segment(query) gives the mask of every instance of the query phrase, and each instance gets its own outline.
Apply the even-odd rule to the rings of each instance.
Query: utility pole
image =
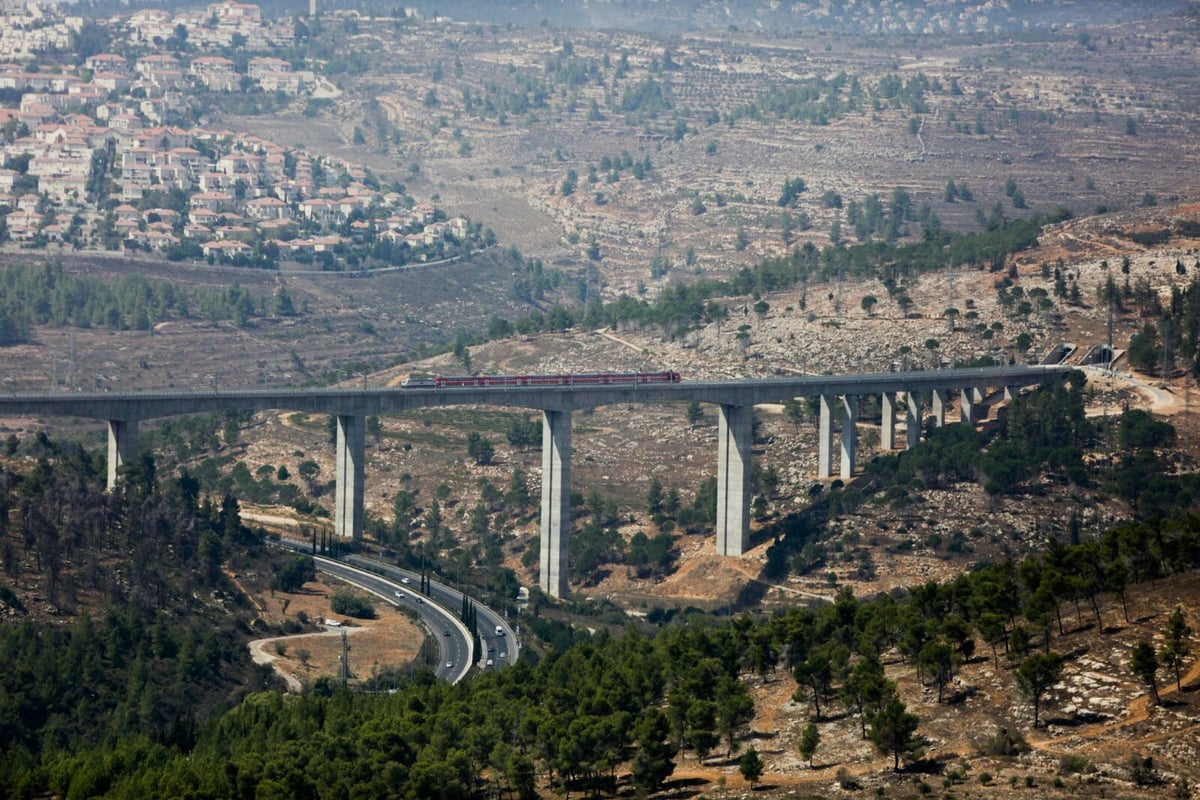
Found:
[[[1114,301],[1110,293],[1108,306],[1107,323],[1107,346],[1108,350],[1107,354],[1110,367],[1113,360],[1114,351],[1113,350],[1113,303]]]
[[[1170,362],[1170,339],[1171,333],[1169,324],[1164,320],[1161,330],[1161,334],[1163,343],[1162,381],[1165,383]]]
[[[349,659],[350,645],[349,645],[346,631],[342,629],[341,636],[341,653],[339,661],[339,677],[343,684],[347,683],[351,675],[349,664]]]

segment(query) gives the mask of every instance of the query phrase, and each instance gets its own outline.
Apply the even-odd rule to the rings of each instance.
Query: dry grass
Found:
[[[330,576],[321,574],[316,582],[307,583],[301,591],[292,593],[272,592],[254,597],[264,620],[272,624],[301,619],[301,615],[312,621],[335,619],[344,623],[350,646],[350,669],[356,681],[362,681],[384,670],[403,671],[417,658],[425,633],[410,615],[385,602],[375,600],[376,618],[371,620],[346,620],[333,614],[329,604],[329,594],[345,586]],[[283,649],[282,653],[269,641],[263,651],[275,657],[275,665],[308,685],[321,676],[335,677],[339,675],[342,643],[339,629],[332,629],[327,632],[284,637],[276,640]],[[309,653],[303,661],[299,656],[301,651]]]

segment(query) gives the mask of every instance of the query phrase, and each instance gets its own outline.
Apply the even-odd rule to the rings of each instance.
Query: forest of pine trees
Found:
[[[254,685],[244,646],[248,633],[236,615],[222,626],[198,624],[204,594],[230,592],[219,566],[262,557],[262,537],[237,522],[237,500],[201,501],[193,479],[158,477],[152,458],[128,466],[123,491],[106,495],[98,462],[83,449],[50,449],[25,475],[4,472],[0,502],[6,570],[20,559],[34,560],[49,594],[65,607],[83,590],[108,593],[110,612],[45,631],[30,623],[0,627],[0,650],[7,668],[0,676],[0,780],[23,797],[49,791],[61,796],[472,797],[498,790],[529,798],[538,784],[611,793],[622,771],[645,792],[659,787],[681,758],[729,757],[743,750],[755,707],[744,677],[792,681],[796,701],[809,706],[816,722],[842,711],[857,719],[865,741],[898,768],[921,752],[920,724],[882,665],[899,656],[939,696],[980,642],[992,660],[1008,665],[1035,704],[1059,662],[1055,652],[1066,610],[1094,615],[1100,631],[1124,618],[1130,586],[1200,567],[1200,522],[1186,493],[1154,504],[1156,515],[1121,524],[1077,544],[1051,539],[1043,554],[982,565],[945,583],[928,582],[899,595],[859,598],[843,589],[833,603],[815,608],[791,608],[766,618],[671,615],[615,633],[580,631],[509,669],[487,672],[451,687],[419,671],[390,694],[355,693],[322,680],[308,696],[285,699],[273,692],[250,695],[234,706],[225,700]],[[1014,409],[1005,442],[1040,463],[1067,470],[1073,462],[1059,453],[1090,436],[1081,419],[1071,426],[1079,394],[1068,381]],[[1171,427],[1134,412],[1117,426],[1134,470],[1143,450],[1171,440]],[[936,437],[931,452],[900,456],[890,472],[939,475],[955,461],[938,453]],[[1188,652],[1183,634],[1154,663]],[[283,576],[296,559],[280,557],[274,569]],[[196,691],[209,700],[193,712]]]

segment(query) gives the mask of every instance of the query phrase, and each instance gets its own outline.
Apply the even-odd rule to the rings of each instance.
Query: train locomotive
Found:
[[[657,372],[618,373],[572,373],[556,374],[437,376],[425,378],[408,377],[400,385],[408,389],[512,387],[537,386],[582,386],[675,383],[682,379],[677,371],[661,371]]]

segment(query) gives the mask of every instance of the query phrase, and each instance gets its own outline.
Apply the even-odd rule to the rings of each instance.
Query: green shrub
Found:
[[[316,576],[315,565],[311,557],[304,555],[292,556],[274,577],[271,588],[285,592],[293,592],[299,589],[308,581],[314,580]]]
[[[1130,773],[1132,779],[1137,786],[1142,787],[1157,783],[1160,779],[1154,767],[1152,756],[1143,757],[1137,754],[1130,755],[1129,762]]]
[[[23,602],[15,592],[7,585],[0,585],[0,603],[22,614],[26,612],[26,608]]]
[[[375,610],[373,604],[369,598],[346,590],[339,590],[330,597],[331,609],[337,614],[362,619],[371,619],[375,617]]]
[[[993,736],[975,740],[973,744],[978,755],[985,756],[1012,756],[1017,755],[1028,750],[1028,744],[1020,733],[1001,726]]]
[[[1088,769],[1089,762],[1086,756],[1076,754],[1071,755],[1063,755],[1060,759],[1059,770],[1061,774],[1083,773]]]

